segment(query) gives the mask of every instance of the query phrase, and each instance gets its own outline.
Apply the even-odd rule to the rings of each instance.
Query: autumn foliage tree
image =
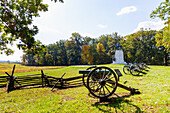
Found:
[[[96,50],[98,54],[99,55],[95,57],[97,57],[98,64],[104,63],[105,55],[106,57],[105,51],[106,51],[102,43],[99,42],[97,45],[97,49]]]
[[[87,45],[83,45],[82,48],[82,61],[84,64],[88,64],[88,60],[89,54],[88,55],[89,50],[89,46]]]
[[[89,44],[88,55],[88,64],[96,64],[96,59],[98,58],[95,58],[96,54],[95,48],[94,48],[92,44],[90,46]]]

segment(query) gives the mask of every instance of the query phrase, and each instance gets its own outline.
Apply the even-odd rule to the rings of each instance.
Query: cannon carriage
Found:
[[[138,89],[133,88],[125,86],[125,85],[119,83],[119,77],[123,76],[119,70],[120,69],[116,69],[112,70],[111,68],[102,66],[100,67],[93,67],[86,70],[79,70],[79,74],[83,74],[83,82],[85,86],[94,97],[101,98],[107,98],[113,94],[116,90],[118,86],[119,87],[127,90],[131,92],[131,94],[138,94],[140,93]],[[90,70],[91,69],[93,70]]]

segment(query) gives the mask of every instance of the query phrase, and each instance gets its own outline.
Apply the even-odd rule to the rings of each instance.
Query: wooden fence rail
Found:
[[[14,85],[19,87],[22,86],[36,85],[41,85],[42,84],[41,81],[41,76],[40,75],[42,74],[35,74],[31,75],[19,76],[16,76],[14,77],[15,81],[16,81]]]
[[[0,88],[5,87],[6,87],[7,80],[8,76],[0,76]]]

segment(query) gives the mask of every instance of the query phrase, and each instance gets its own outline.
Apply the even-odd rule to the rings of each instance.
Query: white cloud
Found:
[[[118,13],[115,14],[118,16],[126,14],[137,11],[137,8],[134,6],[130,6],[122,8]]]
[[[97,27],[104,29],[108,27],[107,25],[99,24],[98,23]]]
[[[139,31],[141,28],[154,30],[158,30],[162,29],[165,25],[164,26],[164,21],[156,21],[158,22],[150,21],[143,21],[145,22],[140,22],[137,27],[133,32],[133,33]]]

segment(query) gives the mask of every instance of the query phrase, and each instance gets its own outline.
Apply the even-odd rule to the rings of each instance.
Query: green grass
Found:
[[[145,71],[148,74],[140,74],[140,76],[125,75],[122,70],[124,65],[114,65],[111,64],[107,65],[103,65],[115,69],[120,69],[123,75],[120,79],[120,83],[124,84],[125,81],[127,81],[125,85],[140,89],[141,94],[135,95],[130,95],[129,91],[119,88],[118,87],[115,93],[117,95],[112,95],[110,98],[111,102],[99,103],[99,99],[92,97],[89,93],[87,89],[83,86],[73,88],[63,89],[59,89],[55,88],[53,92],[49,91],[52,89],[47,87],[43,88],[30,88],[28,87],[20,90],[16,90],[9,93],[6,92],[6,88],[0,88],[0,113],[10,112],[19,113],[19,112],[24,113],[35,113],[39,112],[44,113],[66,113],[66,112],[70,113],[81,112],[85,113],[90,112],[94,113],[99,112],[107,112],[130,113],[132,112],[139,113],[143,112],[166,113],[170,112],[170,67],[160,66],[150,66],[149,72]],[[44,73],[47,73],[47,75],[59,77],[64,73],[66,73],[64,78],[76,76],[80,76],[79,75],[78,71],[86,69],[88,67],[78,66],[69,66],[67,67],[63,67],[59,69],[50,69],[46,70],[44,66]],[[13,74],[14,76],[21,75],[34,74],[41,73],[38,69],[37,71],[21,72]],[[0,76],[5,75],[1,74]]]

